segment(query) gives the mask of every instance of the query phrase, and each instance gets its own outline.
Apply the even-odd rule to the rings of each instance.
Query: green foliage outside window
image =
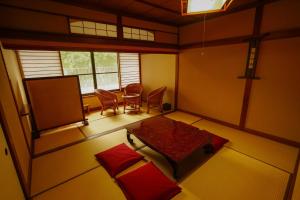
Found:
[[[61,51],[61,58],[63,67],[64,75],[79,75],[80,82],[82,93],[92,93],[95,87],[94,84],[94,78],[93,74],[91,52],[81,52]],[[117,53],[103,52],[96,52],[92,55],[94,55],[97,88],[105,89],[108,90],[119,89],[118,63],[117,58]]]

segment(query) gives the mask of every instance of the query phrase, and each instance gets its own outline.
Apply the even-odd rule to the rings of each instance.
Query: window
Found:
[[[139,54],[135,53],[121,53],[119,54],[120,60],[121,78],[121,87],[125,87],[127,85],[131,83],[140,83],[140,71]]]
[[[109,37],[117,37],[117,26],[115,25],[108,24],[95,22],[89,21],[80,20],[76,19],[70,19],[70,29],[71,33],[81,34],[90,35],[102,36]]]
[[[154,32],[152,31],[145,30],[143,29],[127,27],[123,27],[123,37],[127,39],[145,40],[150,41],[154,41]]]
[[[82,93],[92,93],[94,90],[94,85],[92,67],[90,52],[79,52],[61,51],[61,57],[63,70],[65,75],[79,75],[80,82]]]
[[[117,90],[122,88],[131,83],[140,83],[140,67],[139,54],[137,53],[100,52],[86,52],[60,51],[38,51],[20,50],[19,55],[20,61],[23,73],[25,78],[57,76],[66,75],[78,75],[79,77],[82,94],[93,93],[94,89]]]
[[[22,64],[23,77],[26,78],[46,77],[55,76],[60,76],[62,75],[62,71],[60,59],[58,51],[39,51],[23,50],[18,51],[18,53],[21,66]]]
[[[102,89],[108,90],[119,89],[119,73],[118,62],[117,53],[99,52],[95,52],[94,55],[96,76],[97,84],[97,88]]]

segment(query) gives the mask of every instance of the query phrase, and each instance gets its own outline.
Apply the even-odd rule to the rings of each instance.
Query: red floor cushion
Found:
[[[113,177],[127,168],[139,161],[143,159],[143,156],[139,154],[133,150],[123,143],[114,147],[99,153],[95,155],[98,160],[111,176]]]
[[[229,140],[225,138],[219,136],[209,132],[205,130],[202,130],[207,133],[211,136],[211,142],[213,147],[213,151],[216,152],[222,148],[224,144],[228,142]]]
[[[128,200],[168,200],[176,195],[181,192],[181,188],[174,182],[167,178],[151,161],[143,166],[137,169],[119,177],[117,180],[118,183]]]

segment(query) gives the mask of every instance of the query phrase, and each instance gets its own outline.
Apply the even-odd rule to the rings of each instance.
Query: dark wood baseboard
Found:
[[[179,111],[185,112],[189,114],[195,115],[207,120],[220,124],[225,126],[239,130],[244,131],[251,134],[269,139],[277,142],[292,146],[299,148],[300,148],[300,143],[295,141],[294,141],[284,138],[272,135],[272,134],[259,131],[247,128],[243,128],[235,124],[234,124],[217,119],[200,114],[189,111],[182,109],[176,109]]]

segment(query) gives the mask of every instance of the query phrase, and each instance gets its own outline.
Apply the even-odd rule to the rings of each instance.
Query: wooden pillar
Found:
[[[247,63],[244,76],[238,78],[246,79],[246,83],[245,84],[243,101],[241,114],[240,116],[240,120],[239,127],[241,128],[245,128],[246,120],[248,111],[249,101],[251,93],[252,85],[252,81],[255,80],[259,79],[256,75],[256,67],[258,59],[260,43],[260,36],[259,38],[260,33],[261,25],[263,14],[263,5],[258,5],[260,6],[256,7],[255,18],[252,37],[249,42],[249,48],[248,52]]]
[[[123,16],[119,15],[117,17],[117,38],[120,40],[124,39],[123,38],[123,28],[122,21],[122,17]]]

